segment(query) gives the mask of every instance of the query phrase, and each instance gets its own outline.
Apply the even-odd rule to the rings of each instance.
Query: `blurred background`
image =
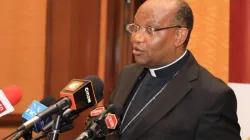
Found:
[[[33,100],[39,101],[45,96],[51,96],[58,98],[60,92],[63,88],[71,79],[76,78],[80,79],[90,75],[97,75],[104,81],[105,87],[105,96],[104,103],[107,103],[110,95],[115,86],[116,79],[120,70],[126,65],[134,62],[131,51],[132,51],[129,41],[129,34],[125,30],[125,25],[133,22],[133,17],[137,9],[145,0],[35,0],[0,0],[0,87],[1,89],[9,85],[16,85],[22,88],[23,92],[23,98],[18,104],[14,106],[15,112],[0,118],[0,138],[10,133],[21,124],[21,114],[26,110]],[[250,4],[250,0],[187,0],[194,12],[194,28],[188,48],[192,51],[199,63],[215,75],[219,77],[229,84],[235,91],[238,101],[238,115],[242,130],[241,134],[243,139],[246,140],[250,137],[250,112],[248,108],[250,104]],[[84,130],[84,121],[89,113],[88,110],[81,114],[75,121],[75,129],[64,134],[60,135],[60,139],[71,139]]]

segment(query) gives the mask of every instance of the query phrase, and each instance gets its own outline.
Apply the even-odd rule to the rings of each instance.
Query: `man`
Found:
[[[237,102],[234,92],[221,80],[215,77],[204,68],[198,64],[191,52],[185,48],[187,48],[188,43],[193,26],[193,16],[192,11],[188,4],[182,0],[147,0],[138,10],[135,16],[134,23],[128,24],[126,28],[131,34],[131,40],[133,48],[133,53],[136,63],[125,67],[120,73],[115,90],[111,97],[111,103],[123,106],[123,112],[121,116],[121,125],[118,139],[125,140],[221,140],[240,140],[240,128],[236,113],[237,107]]]

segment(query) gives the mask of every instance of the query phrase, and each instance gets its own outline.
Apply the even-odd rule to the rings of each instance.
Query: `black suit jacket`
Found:
[[[237,107],[237,103],[235,95],[232,89],[227,86],[223,81],[215,77],[204,68],[199,65],[191,53],[187,63],[181,69],[177,75],[168,85],[156,99],[156,100],[147,107],[140,118],[135,120],[132,125],[128,128],[129,136],[129,140],[205,140],[241,140],[240,133],[240,128],[236,113]],[[116,87],[111,97],[110,103],[123,106],[140,74],[141,74],[144,68],[135,63],[124,68],[119,74]],[[105,138],[109,140],[114,139],[119,139],[118,135]]]

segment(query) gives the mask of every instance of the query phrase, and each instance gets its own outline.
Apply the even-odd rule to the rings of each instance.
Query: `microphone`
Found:
[[[17,127],[17,131],[20,131],[26,128],[30,127],[35,123],[43,119],[56,113],[62,113],[69,108],[73,110],[84,110],[98,103],[96,97],[97,96],[99,96],[103,98],[103,94],[101,95],[96,95],[94,94],[93,85],[94,85],[99,88],[102,88],[101,91],[103,91],[103,87],[103,83],[99,77],[95,76],[90,76],[83,79],[74,79],[69,82],[66,86],[60,93],[60,99],[56,101],[56,103],[52,105],[43,111],[39,113],[34,117],[26,122],[18,128]]]
[[[56,101],[55,99],[49,96],[47,96],[39,102],[37,101],[33,101],[31,105],[28,108],[22,115],[22,117],[24,121],[25,122],[31,119],[36,115],[46,109]],[[44,126],[51,121],[52,121],[52,117],[50,116],[49,115],[47,119],[46,117],[43,121],[42,119],[41,121],[34,124],[34,130],[37,134],[38,133],[42,130],[43,125]]]
[[[120,122],[120,120],[119,119],[121,111],[121,107],[115,107],[115,105],[114,104],[110,104],[103,112],[97,116],[94,116],[92,122],[88,122],[89,125],[87,126],[86,127],[84,132],[79,135],[76,139],[77,140],[86,140],[88,139],[97,137],[100,138],[104,137],[112,133],[118,129],[117,125],[118,126]]]
[[[77,117],[78,117],[81,112],[95,105],[100,102],[103,98],[103,94],[104,86],[102,80],[96,76],[89,76],[84,79],[90,79],[90,81],[92,81],[93,90],[91,92],[90,97],[95,96],[96,102],[94,104],[90,104],[82,107],[83,108],[79,108],[76,110],[70,108],[63,112],[62,119],[62,123],[67,123],[72,121]],[[44,132],[49,130],[54,123],[54,120],[48,124],[44,127],[42,131]],[[63,130],[62,129],[61,133],[67,131],[67,129]],[[86,99],[88,98],[84,97],[82,99],[85,99],[85,103],[87,102]],[[63,92],[62,94],[68,94],[64,92]],[[79,99],[81,99],[82,98],[80,96]],[[85,86],[88,87],[90,86]],[[91,97],[90,99],[92,99]]]
[[[60,92],[60,96],[62,97],[66,97],[70,98],[72,102],[71,109],[74,110],[82,111],[87,109],[97,104],[98,103],[97,99],[99,100],[103,99],[103,93],[104,85],[102,81],[99,77],[95,76],[89,76],[85,78],[83,79],[85,80],[74,79]]]
[[[99,115],[105,111],[105,107],[98,107],[96,108],[90,112],[90,117],[95,117]]]
[[[19,87],[15,86],[9,86],[7,87],[2,90],[0,90],[0,117],[1,117],[10,113],[14,111],[14,110],[13,106],[17,104],[20,101],[22,97],[22,91]]]
[[[90,113],[88,117],[85,122],[86,127],[87,126],[90,126],[93,122],[94,121],[97,119],[97,115],[98,116],[106,110],[106,108],[104,107],[98,106],[100,107],[95,108],[94,110],[90,111]]]
[[[31,105],[28,108],[22,115],[23,121],[25,122],[31,119],[37,114],[41,112],[47,108],[51,105],[56,101],[53,97],[47,96],[39,102],[37,101],[33,101]],[[34,124],[34,126],[28,129],[26,129],[17,133],[13,138],[12,136],[12,140],[17,140],[21,138],[22,136],[25,139],[31,139],[32,137],[32,130],[36,132],[37,133],[41,132],[42,128],[43,127],[47,124],[52,121],[52,117],[50,116],[44,120],[41,120],[41,121]]]

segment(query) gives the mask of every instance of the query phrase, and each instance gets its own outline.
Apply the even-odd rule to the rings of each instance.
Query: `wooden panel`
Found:
[[[45,48],[45,34],[46,0],[42,0],[35,2],[32,0],[24,0],[20,1],[12,0],[6,1],[0,1],[0,16],[1,20],[0,25],[0,43],[1,41],[0,50],[0,64],[1,68],[0,77],[1,77],[0,84],[1,89],[9,85],[16,85],[23,89],[23,97],[21,101],[15,106],[14,105],[15,110],[14,112],[4,117],[0,118],[0,132],[1,136],[7,135],[14,128],[21,124],[21,115],[27,108],[33,100],[42,100],[44,93],[44,82]]]
[[[48,1],[47,8],[47,22],[46,45],[46,78],[45,93],[48,95],[52,95],[56,97],[59,97],[59,93],[60,91],[66,84],[70,79],[69,76],[70,49],[71,43],[70,37],[71,33],[71,1],[69,0],[55,1],[57,0],[50,0],[52,1]]]
[[[106,35],[107,37],[107,22],[108,18],[107,20],[108,4],[108,0],[101,0],[100,3],[101,1],[100,14],[100,36],[99,51],[99,55],[98,74],[101,79],[104,80],[105,71],[106,57],[106,52],[107,46],[106,42],[107,38]]]
[[[242,1],[235,0],[231,0],[231,8],[230,13],[231,11],[230,22],[230,47],[229,76],[229,80],[230,82],[243,83],[250,83],[250,38],[249,40],[250,32],[250,1],[248,0],[240,0]]]
[[[0,139],[2,139],[8,134],[16,130],[15,129],[14,127],[6,127],[4,128],[0,128],[0,134],[1,132]]]
[[[105,57],[106,55],[105,62],[105,68],[104,66],[105,72],[104,78],[105,88],[105,104],[107,104],[109,100],[109,96],[113,90],[114,88],[114,83],[116,74],[115,69],[116,58],[115,43],[117,34],[116,31],[117,27],[118,29],[117,22],[117,18],[119,15],[119,4],[118,6],[119,1],[117,0],[109,0],[107,4],[108,4],[107,13],[107,21],[106,30],[108,31],[106,35],[106,42]]]
[[[0,126],[3,127],[16,127],[22,124],[21,116],[22,118],[21,114],[10,114],[12,115],[8,115],[1,117]]]
[[[187,0],[193,10],[194,14],[194,27],[188,47],[193,53],[200,64],[207,68],[210,72],[224,80],[226,83],[228,80],[229,54],[229,8],[230,4],[229,0],[208,0],[210,1],[204,0]]]
[[[107,30],[108,30],[107,35],[106,63],[105,68],[105,87],[107,87],[105,90],[106,94],[105,99],[105,103],[107,103],[108,102],[110,93],[113,91],[117,77],[121,69],[128,64],[132,63],[132,48],[130,44],[130,35],[129,33],[125,31],[125,28],[126,24],[133,22],[134,7],[134,3],[128,3],[127,0],[112,0],[108,1],[108,12],[107,19],[108,17]]]
[[[100,27],[100,1],[98,0],[89,1],[85,0],[63,0],[59,1],[55,0],[51,0],[48,4],[47,35],[47,42],[46,73],[46,94],[56,97],[59,97],[59,92],[71,79],[76,78],[83,78],[90,75],[98,75],[98,63]],[[60,135],[60,139],[71,139],[79,134],[83,131],[84,126],[84,122],[90,110],[85,111],[74,121],[75,127],[72,131]]]
[[[71,47],[70,51],[71,55],[70,59],[70,72],[72,75],[72,77],[77,77],[82,78],[89,75],[93,74],[97,75],[98,73],[98,63],[99,41],[100,31],[99,33],[100,27],[100,1],[98,0],[91,1],[83,0],[75,0],[77,1],[73,1],[72,10],[72,15],[71,20],[72,24],[71,39]]]

